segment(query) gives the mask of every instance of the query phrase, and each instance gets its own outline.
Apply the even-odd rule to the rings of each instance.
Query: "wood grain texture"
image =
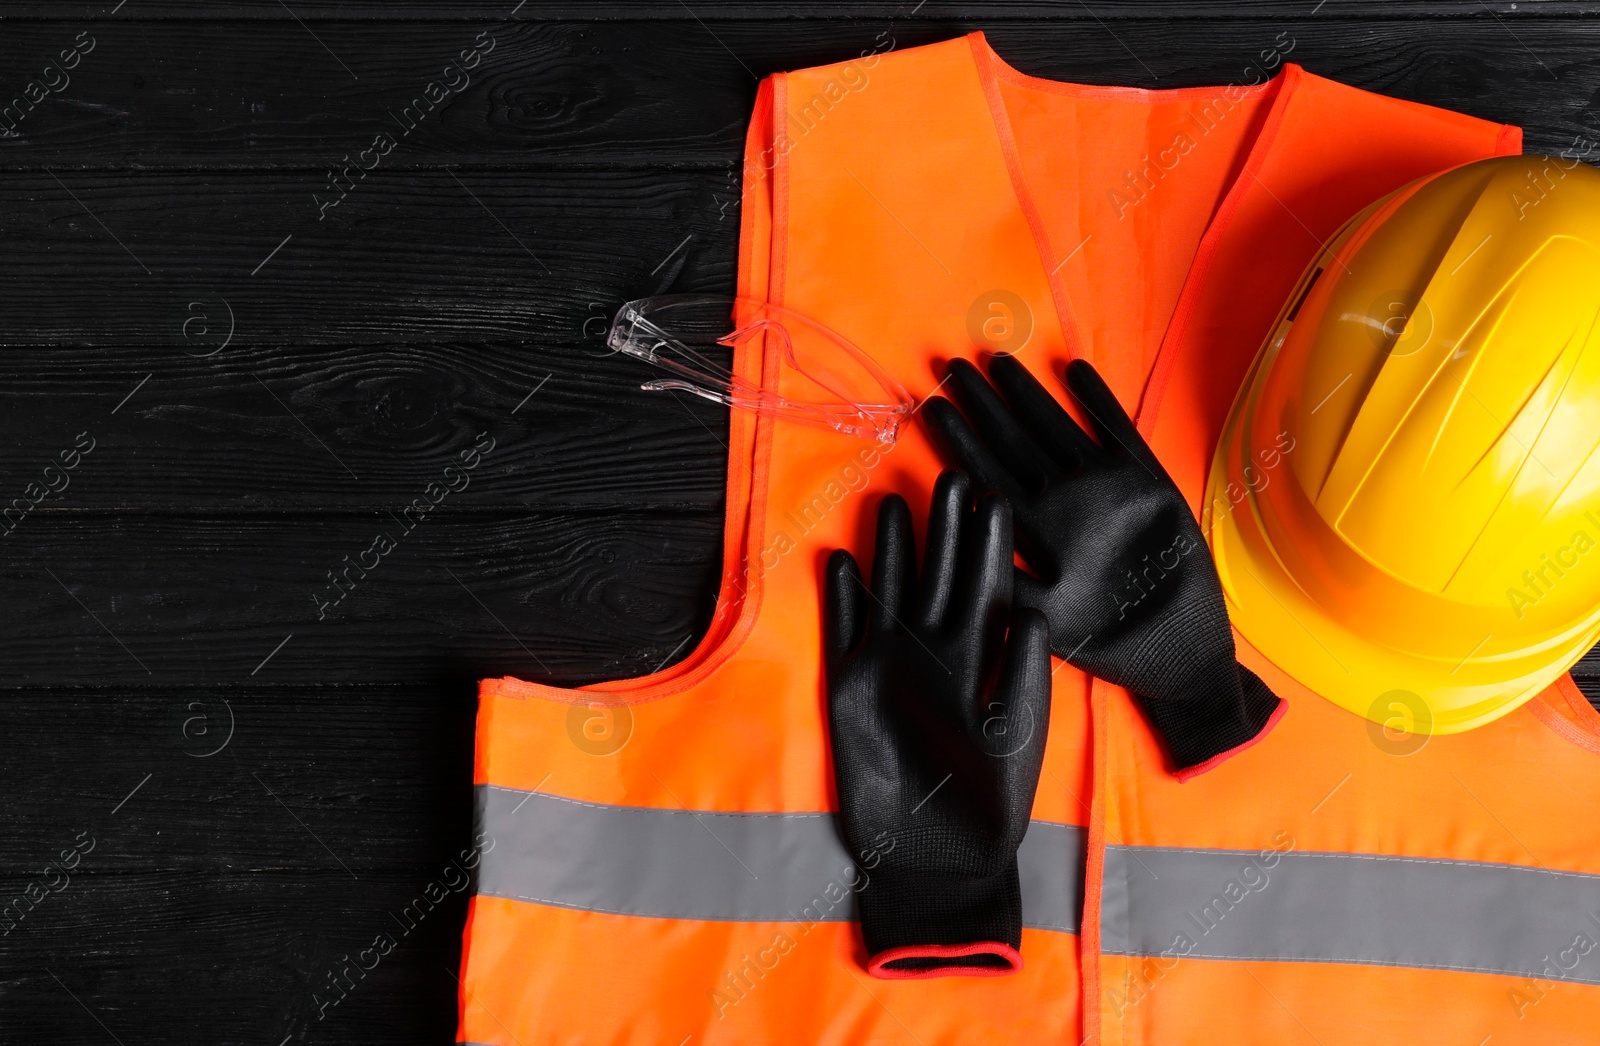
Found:
[[[7,749],[0,780],[7,802],[6,863],[0,883],[0,1042],[106,1042],[95,1018],[123,1043],[308,1041],[376,1043],[453,1041],[455,983],[471,850],[472,726],[476,688],[461,680],[402,686],[55,688],[8,691]],[[394,950],[342,991],[329,979],[384,933]],[[64,872],[60,854],[81,850]]]
[[[27,867],[43,868],[83,830],[104,843],[83,856],[80,871],[89,875],[301,869],[354,879],[401,874],[439,862],[469,843],[475,681],[460,678],[392,685],[211,685],[184,683],[168,687],[28,687],[7,689],[9,757],[0,769],[0,785],[12,806],[7,816],[8,854],[29,859],[7,869],[24,877],[0,879],[0,907],[25,884]],[[52,899],[20,922],[30,929],[56,908]],[[351,759],[353,738],[363,738],[359,759]],[[0,918],[0,936],[18,915]]]
[[[22,522],[0,548],[0,685],[119,683],[159,687],[197,683],[249,684],[455,681],[507,674],[568,685],[646,673],[687,652],[711,618],[721,553],[721,520],[661,512],[573,516],[470,510],[451,499],[471,497],[472,488],[447,498],[408,533],[389,509],[363,513],[199,515],[69,512]],[[386,555],[373,552],[379,534],[395,545]]]
[[[232,329],[232,345],[284,346],[475,341],[570,345],[584,341],[623,299],[657,291],[665,277],[683,271],[675,289],[732,294],[738,219],[718,203],[719,177],[667,170],[528,172],[493,169],[476,171],[386,171],[360,183],[322,220],[315,197],[327,182],[322,171],[17,172],[0,181],[0,281],[10,299],[28,304],[0,315],[0,344],[96,347],[135,345],[210,353],[223,329]],[[196,301],[206,304],[216,328],[192,323]]]
[[[548,512],[615,509],[720,512],[726,469],[727,412],[687,394],[639,390],[656,373],[644,363],[607,352],[596,337],[581,346],[463,343],[332,346],[233,345],[211,356],[205,343],[221,345],[219,330],[180,351],[171,347],[15,348],[0,353],[0,512],[84,433],[96,447],[22,523],[0,516],[0,548],[36,532],[53,513],[85,510],[319,512],[381,507],[399,511],[449,468],[461,471],[461,455],[481,459],[451,501],[451,510],[523,507]],[[487,456],[470,453],[481,433],[495,443]]]
[[[447,1044],[454,1041],[458,963],[466,894],[451,893],[420,920],[396,922],[429,882],[439,882],[449,859],[441,853],[438,860],[405,873],[367,874],[354,881],[342,871],[210,868],[189,872],[77,875],[0,942],[0,1038],[13,1043],[58,1042],[84,1046],[189,1043],[251,1043]],[[132,833],[110,830],[83,862],[86,866],[104,848],[130,844]],[[387,933],[389,954],[358,958]],[[344,969],[351,969],[342,993],[331,985]],[[374,968],[364,975],[352,965],[376,960]]]
[[[160,22],[141,17],[92,23],[93,47],[63,85],[19,119],[0,120],[0,167],[307,167],[306,193],[320,186],[327,166],[355,160],[381,130],[398,138],[379,169],[448,165],[554,166],[668,164],[718,168],[736,164],[757,78],[778,70],[849,60],[868,50],[914,47],[982,27],[1009,62],[1035,75],[1093,83],[1172,87],[1240,82],[1281,35],[1311,71],[1392,95],[1526,126],[1530,149],[1560,150],[1577,134],[1600,135],[1592,100],[1600,89],[1600,22],[1571,16],[1543,16],[1511,21],[1487,14],[1426,22],[1387,16],[1353,17],[1349,4],[1339,3],[1310,18],[1308,9],[1235,21],[1204,48],[1193,47],[1194,23],[1147,15],[1108,23],[1087,18],[1075,3],[1056,6],[1079,17],[1070,34],[1055,20],[997,20],[977,10],[947,20],[830,18],[803,22],[803,32],[778,34],[768,22],[730,21],[713,26],[690,19],[597,22],[330,22],[311,35],[298,22]],[[20,22],[0,38],[0,67],[13,70],[0,89],[0,105],[9,105],[79,31],[56,22]],[[423,94],[482,32],[493,46],[472,70],[457,69],[437,109]]]

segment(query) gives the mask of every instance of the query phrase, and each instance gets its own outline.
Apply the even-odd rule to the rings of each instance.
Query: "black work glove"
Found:
[[[936,398],[927,404],[928,421],[957,461],[987,486],[1005,493],[1014,507],[1019,551],[1031,573],[1017,572],[1017,603],[1041,610],[1049,620],[1052,652],[1088,673],[1129,690],[1164,743],[1181,779],[1200,773],[1262,734],[1279,715],[1282,703],[1258,677],[1238,663],[1216,568],[1186,501],[1092,365],[1077,359],[1066,368],[1066,385],[1089,418],[1098,442],[1090,437],[1018,360],[1000,355],[989,368],[1004,401],[970,362],[952,361],[947,380],[977,434],[948,401]]]
[[[837,549],[827,564],[824,641],[834,771],[844,836],[870,878],[858,895],[869,973],[887,978],[1006,974],[1019,969],[1022,920],[1017,851],[1027,829],[1042,764],[1048,722],[1050,683],[1047,621],[1036,610],[1011,610],[1013,527],[1007,502],[991,494],[973,510],[971,481],[961,472],[946,471],[935,485],[922,582],[918,585],[910,510],[897,494],[886,498],[879,510],[872,590],[866,589],[853,556]]]

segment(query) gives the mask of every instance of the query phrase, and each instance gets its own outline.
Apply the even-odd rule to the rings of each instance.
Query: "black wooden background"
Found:
[[[817,3],[314,0],[7,1],[0,6],[0,104],[44,83],[45,100],[0,118],[0,504],[39,502],[0,525],[0,902],[32,892],[31,910],[0,938],[0,1041],[108,1044],[451,1043],[464,895],[402,934],[395,914],[436,881],[469,838],[472,723],[478,677],[506,674],[570,684],[649,671],[688,647],[709,618],[717,579],[725,417],[699,401],[637,391],[641,367],[604,354],[602,321],[622,299],[665,289],[732,292],[742,137],[759,75],[852,57],[884,37],[901,49],[983,27],[1010,63],[1043,77],[1160,87],[1236,82],[1275,40],[1315,74],[1525,127],[1528,151],[1584,150],[1600,133],[1600,3],[1319,0]],[[491,440],[480,465],[333,607],[329,576],[363,554],[468,446]],[[482,60],[442,107],[405,134],[399,112],[474,45]],[[330,173],[353,164],[381,131],[400,143],[334,205]],[[401,946],[341,995],[329,977],[385,931]],[[72,847],[92,847],[68,873],[49,866]]]

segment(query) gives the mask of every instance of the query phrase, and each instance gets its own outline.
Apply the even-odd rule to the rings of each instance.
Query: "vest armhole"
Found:
[[[1551,687],[1565,700],[1571,711],[1570,717],[1544,700],[1542,695],[1536,696],[1528,703],[1528,707],[1543,724],[1568,741],[1596,755],[1600,755],[1600,713],[1591,704],[1568,672],[1559,677]]]

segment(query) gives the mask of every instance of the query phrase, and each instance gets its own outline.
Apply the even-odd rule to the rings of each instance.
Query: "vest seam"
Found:
[[[801,918],[777,919],[754,917],[735,917],[660,915],[646,914],[565,901],[560,901],[515,893],[491,893],[477,892],[472,896],[516,900],[550,907],[630,918],[642,918],[694,922],[759,924],[776,924],[831,923],[843,925],[859,922],[856,918],[808,920]],[[1025,924],[1024,929],[1066,933],[1072,936],[1079,936],[1071,926],[1053,924]]]
[[[989,112],[989,124],[995,134],[1014,202],[1024,219],[1049,292],[1068,359],[1083,357],[1083,345],[1077,325],[1077,317],[1067,293],[1065,278],[1059,274],[1059,265],[1052,266],[1054,248],[1023,171],[1021,156],[1013,128],[996,80],[996,68],[1008,68],[989,45],[983,33],[979,31],[969,35],[968,40],[979,85]]]
[[[1108,699],[1104,690],[1110,685],[1086,674],[1085,678],[1090,722],[1090,783],[1089,827],[1085,855],[1085,874],[1080,933],[1080,1020],[1085,1042],[1099,1042],[1105,1029],[1103,1007],[1109,1005],[1103,977],[1103,912],[1107,819],[1105,808],[1111,791],[1105,779],[1109,760],[1106,731],[1109,718]],[[1116,1025],[1118,1041],[1126,1041],[1125,1014],[1118,1012]]]
[[[1589,880],[1600,880],[1600,872],[1578,872],[1499,862],[1466,859],[1417,857],[1406,855],[1390,855],[1335,851],[1278,851],[1279,859],[1286,860],[1297,858],[1326,858],[1456,866],[1461,867],[1478,867]],[[1109,848],[1128,851],[1137,850],[1206,856],[1242,856],[1259,852],[1248,850],[1212,849],[1166,846],[1135,846],[1113,843]]]
[[[1240,955],[1225,955],[1210,953],[1188,952],[1182,955],[1183,959],[1195,958],[1222,961],[1339,964],[1480,973],[1493,975],[1523,977],[1532,976],[1528,971],[1503,969],[1496,967],[1441,963],[1415,963],[1363,958],[1299,957]],[[1103,953],[1128,958],[1149,958],[1151,954],[1143,952],[1118,951]],[[1563,980],[1563,983],[1598,985],[1593,981]]]
[[[809,812],[793,813],[778,811],[725,811],[697,810],[684,807],[657,807],[594,803],[547,792],[529,792],[492,784],[484,784],[482,787],[546,798],[586,808],[605,811],[644,811],[652,813],[680,813],[698,817],[702,816],[735,818],[769,816],[800,818],[830,818],[836,816],[831,812]]]
[[[686,807],[660,807],[597,803],[573,798],[549,792],[519,789],[485,782],[481,782],[473,786],[529,796],[538,796],[597,810],[642,811],[653,813],[684,813],[697,816],[709,816],[735,818],[760,817],[812,818],[832,818],[838,815],[832,811],[731,811],[699,810]],[[1030,817],[1028,825],[1038,824],[1086,832],[1086,826],[1059,821]]]
[[[1151,436],[1179,351],[1191,322],[1204,284],[1209,280],[1214,261],[1226,233],[1242,207],[1248,190],[1260,182],[1259,171],[1265,168],[1294,99],[1305,76],[1301,66],[1286,61],[1283,70],[1273,82],[1280,83],[1267,117],[1240,170],[1203,234],[1145,383],[1134,415],[1138,432],[1147,439]]]
[[[1539,722],[1562,739],[1593,754],[1600,755],[1600,736],[1594,728],[1582,722],[1574,722],[1543,703],[1537,695],[1525,705]],[[1578,688],[1569,671],[1560,675],[1553,685],[1578,718],[1591,720],[1600,725],[1600,713],[1596,712]]]

